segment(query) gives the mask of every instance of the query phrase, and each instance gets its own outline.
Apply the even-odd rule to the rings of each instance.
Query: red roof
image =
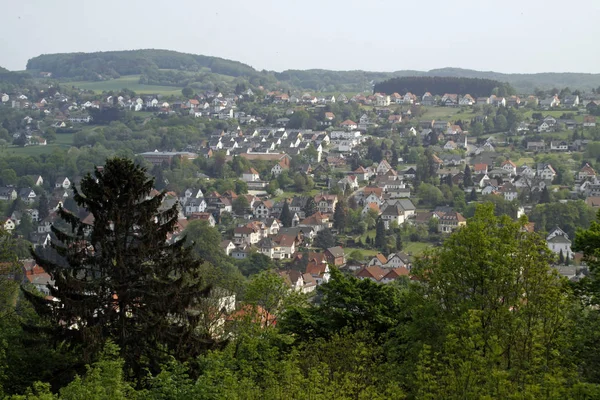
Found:
[[[365,267],[360,270],[356,275],[357,277],[364,278],[369,278],[377,280],[375,281],[380,281],[387,273],[388,272],[384,269],[376,265],[373,266]]]
[[[357,125],[354,121],[350,120],[346,120],[340,124],[343,125],[348,126],[353,125]]]

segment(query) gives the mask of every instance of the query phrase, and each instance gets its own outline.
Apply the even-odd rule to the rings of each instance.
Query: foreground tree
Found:
[[[32,252],[36,262],[54,279],[54,286],[49,286],[50,293],[57,301],[47,300],[25,290],[25,295],[33,304],[38,314],[50,320],[51,334],[58,340],[81,345],[86,361],[92,360],[103,347],[106,340],[111,338],[118,346],[128,367],[138,378],[146,367],[156,371],[164,355],[170,353],[180,358],[197,355],[207,344],[194,333],[199,319],[196,313],[190,312],[208,291],[203,285],[199,274],[201,261],[192,257],[192,248],[185,245],[185,239],[169,244],[166,237],[174,230],[178,215],[177,205],[165,210],[159,210],[166,192],[151,196],[154,181],[148,178],[145,170],[127,159],[116,158],[107,160],[103,169],[96,169],[94,176],[88,174],[81,182],[80,190],[74,189],[74,201],[91,215],[83,220],[63,208],[58,213],[71,229],[64,232],[53,225],[52,230],[57,239],[48,250]]]
[[[526,220],[514,221],[506,215],[495,217],[492,205],[479,207],[466,226],[449,237],[441,248],[418,261],[415,271],[416,277],[423,283],[420,310],[428,310],[425,314],[415,316],[415,339],[426,337],[426,332],[435,332],[434,339],[422,347],[418,366],[422,373],[416,383],[421,386],[420,398],[478,398],[485,394],[493,394],[492,398],[507,398],[507,394],[552,385],[548,378],[560,379],[574,373],[569,358],[571,344],[567,335],[573,323],[568,312],[574,303],[567,284],[549,267],[554,257],[538,233],[529,233],[523,227]]]

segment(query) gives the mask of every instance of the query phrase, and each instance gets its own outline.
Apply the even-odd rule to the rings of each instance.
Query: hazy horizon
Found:
[[[268,0],[250,2],[232,1],[225,6],[218,4],[185,4],[165,9],[164,3],[135,1],[123,3],[114,0],[85,4],[71,0],[52,2],[33,0],[25,4],[0,0],[4,13],[3,24],[6,34],[0,37],[0,65],[11,70],[24,70],[27,60],[41,54],[125,50],[152,48],[215,56],[242,62],[259,70],[314,69],[382,71],[414,70],[423,71],[447,67],[506,73],[536,73],[551,72],[600,73],[600,52],[593,51],[600,28],[595,20],[600,14],[600,2],[582,0],[571,2],[566,8],[564,2],[535,0],[527,2],[512,0],[491,4],[470,0],[457,0],[452,4],[439,1],[411,4],[377,0],[366,3],[357,0],[320,2],[307,0],[299,4],[282,4]]]

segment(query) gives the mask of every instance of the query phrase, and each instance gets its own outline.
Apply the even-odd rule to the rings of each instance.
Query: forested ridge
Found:
[[[420,95],[428,91],[433,95],[442,95],[446,93],[455,94],[469,94],[475,97],[490,96],[494,90],[502,91],[504,95],[514,92],[510,86],[504,83],[488,79],[456,77],[443,77],[439,76],[429,77],[400,77],[394,78],[375,84],[374,91],[384,93],[391,94],[395,92],[403,94],[409,92]]]

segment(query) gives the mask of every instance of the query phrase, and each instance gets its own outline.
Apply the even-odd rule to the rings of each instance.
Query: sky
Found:
[[[419,70],[453,67],[510,73],[561,72],[579,72],[600,73],[600,0],[410,0],[249,0],[209,1],[105,0],[92,2],[79,0],[0,0],[0,65],[11,70],[24,70],[28,59],[41,54],[155,48],[221,57],[246,63],[259,70],[312,69],[391,71],[410,69]]]

